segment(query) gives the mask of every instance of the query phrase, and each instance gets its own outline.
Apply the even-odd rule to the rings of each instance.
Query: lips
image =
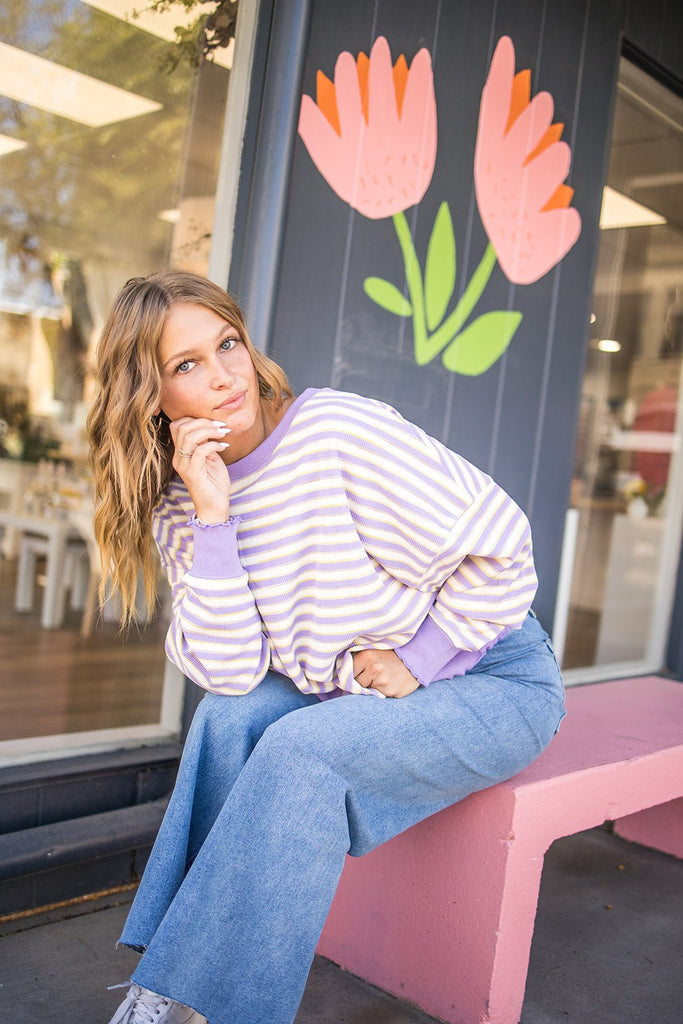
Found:
[[[226,412],[233,411],[241,406],[246,396],[247,392],[245,390],[231,397],[215,408],[218,410]]]

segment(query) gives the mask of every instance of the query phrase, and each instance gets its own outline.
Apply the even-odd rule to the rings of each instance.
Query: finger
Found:
[[[370,688],[382,694],[386,697],[395,697],[400,694],[396,686],[386,680],[375,680]]]
[[[228,425],[222,420],[205,417],[188,417],[179,418],[170,422],[169,427],[172,433],[186,429],[220,427],[227,427]]]
[[[210,440],[197,445],[191,450],[187,451],[179,447],[177,454],[186,459],[191,459],[195,457],[200,458],[205,458],[209,456],[213,453],[222,451],[230,447],[229,441],[218,441]]]
[[[385,685],[375,680],[372,685],[368,688],[373,690],[373,691],[381,694],[385,697],[394,697],[395,695],[393,688],[389,685]]]
[[[181,447],[177,448],[172,461],[172,465],[181,476],[189,470],[193,470],[204,465],[207,459],[213,454],[222,452],[229,447],[229,442],[210,441],[196,446],[194,450],[186,451]]]
[[[181,439],[176,442],[175,449],[176,454],[185,459],[190,459],[197,453],[202,453],[207,454],[215,450],[223,450],[229,446],[229,442],[223,440],[226,434],[219,434],[218,438],[205,438],[194,435]],[[216,445],[221,445],[217,449]]]
[[[223,440],[231,431],[229,427],[220,421],[198,420],[188,420],[186,421],[178,421],[179,426],[173,423],[171,432],[175,448],[185,457],[190,457],[198,446],[212,440]]]
[[[365,688],[371,687],[372,681],[372,675],[364,666],[358,670],[354,672],[354,677],[359,684]]]
[[[352,652],[352,659],[354,678],[358,678],[367,668],[367,651]]]
[[[365,689],[372,688],[375,681],[371,672],[364,670],[364,671],[355,676],[356,681]]]

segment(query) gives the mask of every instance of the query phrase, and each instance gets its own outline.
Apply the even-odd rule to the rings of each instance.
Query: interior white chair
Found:
[[[94,505],[92,501],[84,500],[78,508],[71,511],[69,515],[70,521],[80,534],[87,553],[88,580],[83,605],[83,613],[81,623],[81,636],[86,637],[90,635],[92,631],[96,614],[99,609],[98,590],[101,573],[101,565],[99,551],[94,532]]]
[[[36,569],[37,559],[42,556],[49,557],[49,542],[47,538],[30,532],[21,532],[19,541],[15,605],[16,611],[25,612],[33,610]],[[54,617],[57,622],[62,621],[67,591],[71,596],[71,607],[78,608],[83,600],[85,574],[84,557],[88,554],[85,542],[79,538],[72,538],[67,543],[66,558],[62,583],[58,596],[59,607],[55,609]]]

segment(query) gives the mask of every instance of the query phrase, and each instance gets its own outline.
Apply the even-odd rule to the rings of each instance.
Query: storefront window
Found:
[[[84,425],[92,393],[91,360],[103,317],[115,293],[126,279],[171,265],[206,273],[208,266],[221,139],[232,47],[216,51],[216,62],[195,66],[175,59],[174,25],[178,10],[126,20],[132,5],[123,0],[9,0],[0,11],[0,566],[0,628],[4,634],[0,694],[0,753],[22,749],[22,744],[57,748],[55,737],[98,737],[102,730],[117,730],[131,738],[149,736],[162,720],[177,718],[164,691],[165,662],[162,642],[168,619],[164,587],[155,620],[145,625],[141,600],[139,625],[126,638],[120,635],[114,601],[100,608],[96,595],[98,564],[92,533],[92,500]]]
[[[603,198],[599,255],[591,319],[590,342],[582,395],[571,509],[567,524],[574,529],[574,541],[570,546],[573,568],[563,649],[564,668],[583,670],[587,679],[629,671],[658,670],[663,663],[683,521],[681,381],[683,344],[683,101],[624,59],[621,66],[607,187]]]

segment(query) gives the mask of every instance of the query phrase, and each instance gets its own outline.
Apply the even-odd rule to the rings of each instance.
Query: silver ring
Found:
[[[193,452],[187,452],[180,448],[179,450],[179,454],[184,457],[190,458],[193,454]]]

